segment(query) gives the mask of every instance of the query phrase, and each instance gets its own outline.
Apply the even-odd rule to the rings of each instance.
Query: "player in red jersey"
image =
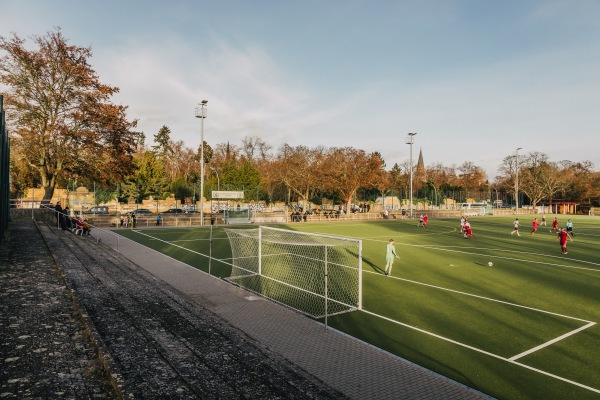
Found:
[[[530,234],[532,235],[537,231],[539,223],[538,222],[537,218],[534,218],[534,221],[532,223],[532,230]]]
[[[562,254],[568,254],[567,249],[567,238],[571,241],[573,241],[572,237],[564,229],[560,228],[557,236],[557,240],[559,241],[561,248]]]
[[[556,231],[554,232],[559,232],[558,223],[557,218],[555,217],[552,223],[552,230],[551,228],[550,232]]]
[[[470,239],[476,237],[474,233],[472,231],[470,224],[466,223],[464,229],[464,237]]]

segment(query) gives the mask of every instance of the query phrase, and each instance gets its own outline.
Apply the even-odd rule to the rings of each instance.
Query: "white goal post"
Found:
[[[224,210],[224,220],[226,224],[249,224],[252,222],[251,215],[251,210],[247,208],[246,209],[234,210],[230,210],[228,209]]]
[[[325,318],[332,315],[362,309],[362,240],[295,231],[263,226],[252,229],[225,229],[231,245],[232,255],[232,272],[228,280],[240,286],[299,311],[314,318]]]

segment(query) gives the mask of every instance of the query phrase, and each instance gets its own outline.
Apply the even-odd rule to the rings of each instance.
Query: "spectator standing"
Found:
[[[60,224],[61,216],[61,212],[62,214],[63,210],[60,204],[60,202],[57,202],[55,206],[56,216],[56,223],[58,227]]]
[[[70,211],[68,206],[63,210],[63,214],[61,216],[61,220],[60,224],[62,230],[68,230],[71,228]]]

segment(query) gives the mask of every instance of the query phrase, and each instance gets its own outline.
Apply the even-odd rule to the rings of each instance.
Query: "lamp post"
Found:
[[[519,199],[518,188],[519,187],[518,182],[519,171],[518,156],[518,151],[522,149],[520,147],[516,149],[515,154],[516,165],[515,170],[516,170],[515,187],[515,205],[516,203],[515,213],[518,214],[519,203]]]
[[[195,110],[195,118],[201,118],[201,150],[200,171],[201,175],[200,196],[200,226],[204,225],[203,210],[203,203],[204,181],[204,120],[206,117],[206,108],[207,100],[202,100],[201,102]]]
[[[412,151],[412,147],[414,140],[414,136],[418,133],[408,133],[408,136],[406,140],[406,143],[410,145],[410,193],[409,197],[410,205],[409,203],[410,212],[410,216],[412,219],[413,215],[413,166]]]
[[[220,192],[220,182],[219,175],[217,171],[214,167],[210,167],[211,170],[214,171],[217,177],[218,184],[217,191]],[[217,206],[217,213],[220,212],[220,196],[218,197]]]

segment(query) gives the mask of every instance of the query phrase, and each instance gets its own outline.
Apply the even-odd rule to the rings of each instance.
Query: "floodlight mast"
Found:
[[[206,117],[206,108],[207,100],[202,100],[201,102],[195,110],[195,118],[201,118],[201,141],[200,148],[201,146],[200,155],[201,158],[200,163],[200,172],[201,176],[200,195],[200,226],[204,225],[203,205],[204,183],[204,120]]]
[[[408,133],[408,136],[405,143],[410,145],[410,189],[409,202],[410,216],[412,219],[413,215],[413,167],[412,150],[412,146],[414,142],[414,136],[418,133]]]
[[[515,158],[516,164],[515,169],[516,173],[515,180],[515,202],[516,206],[515,208],[515,212],[518,216],[519,210],[519,196],[518,191],[519,186],[518,182],[519,170],[518,155],[518,151],[522,149],[520,147],[516,149],[515,154]]]
[[[220,180],[219,175],[217,171],[214,167],[210,167],[211,170],[214,171],[217,177],[218,182],[217,191],[221,192],[220,191]],[[218,197],[217,206],[217,214],[220,210],[220,196]],[[212,200],[211,201],[211,217],[212,215]],[[212,195],[211,198],[212,199]]]

